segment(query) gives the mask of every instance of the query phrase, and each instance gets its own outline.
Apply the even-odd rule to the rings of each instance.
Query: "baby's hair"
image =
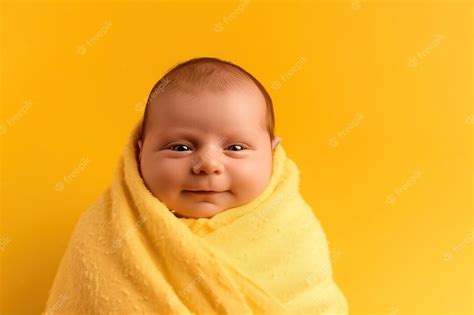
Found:
[[[148,98],[144,114],[140,137],[144,142],[148,114],[150,105],[154,99],[162,93],[177,90],[188,92],[196,91],[197,89],[206,88],[216,92],[223,92],[231,90],[247,82],[255,84],[262,94],[265,100],[267,112],[266,115],[266,126],[272,141],[274,138],[274,130],[275,120],[272,100],[269,94],[260,82],[253,76],[241,67],[230,62],[210,57],[203,57],[201,58],[196,58],[180,63],[167,72],[153,87]]]

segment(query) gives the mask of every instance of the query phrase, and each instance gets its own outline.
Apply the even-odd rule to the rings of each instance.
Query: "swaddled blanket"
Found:
[[[137,142],[141,121],[133,131],[116,170],[112,184],[89,209],[83,213],[75,228],[49,294],[45,314],[52,314],[258,314],[348,314],[347,301],[333,280],[326,236],[312,210],[299,193],[299,171],[294,162],[288,158],[280,143],[274,151],[272,176],[264,192],[250,203],[223,211],[210,218],[178,218],[157,198],[146,187],[139,172],[137,157]]]

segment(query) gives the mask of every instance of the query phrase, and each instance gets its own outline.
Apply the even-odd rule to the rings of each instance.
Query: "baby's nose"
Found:
[[[198,175],[201,174],[208,174],[206,175],[215,174],[220,174],[224,171],[224,167],[221,161],[217,158],[208,154],[203,154],[205,155],[202,155],[193,163],[192,168],[193,173]]]

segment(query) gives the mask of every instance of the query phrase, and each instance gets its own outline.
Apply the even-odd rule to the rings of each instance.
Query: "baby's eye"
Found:
[[[176,144],[178,145],[174,145],[167,147],[173,151],[188,151],[185,149],[189,149],[189,146],[181,144]],[[184,150],[175,150],[172,148],[184,148]]]
[[[233,151],[240,151],[244,150],[244,147],[241,145],[232,145],[228,147],[231,148],[233,147],[238,149],[236,150],[230,150]]]

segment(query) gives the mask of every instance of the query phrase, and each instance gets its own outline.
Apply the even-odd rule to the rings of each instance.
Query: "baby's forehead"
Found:
[[[232,89],[228,91],[215,91],[207,89],[192,91],[194,92],[184,91],[171,91],[161,96],[152,106],[152,112],[154,112],[159,116],[183,117],[196,115],[201,112],[204,114],[214,114],[218,113],[223,117],[231,117],[236,115],[236,118],[246,116],[256,116],[260,117],[266,113],[267,106],[264,98],[257,88],[246,88]]]
[[[223,131],[240,129],[239,133],[243,135],[246,129],[245,135],[263,131],[266,132],[268,128],[268,113],[266,103],[258,88],[254,86],[249,85],[245,86],[235,87],[225,91],[218,91],[211,89],[198,89],[188,90],[184,89],[172,90],[167,91],[151,104],[148,120],[148,124],[157,132],[185,129],[191,125],[196,131],[205,131],[208,127],[213,126],[212,130]]]
[[[206,96],[216,96],[216,97],[224,95],[242,95],[244,94],[257,99],[265,100],[260,90],[253,82],[245,81],[241,81],[233,85],[226,86],[225,88],[216,80],[212,80],[204,84],[189,84],[184,82],[182,83],[177,82],[168,90],[164,91],[163,95],[167,95],[168,97],[181,98],[186,97],[196,99]]]
[[[218,115],[221,120],[214,118],[208,119],[202,116],[193,120],[193,116],[186,116],[181,119],[177,116],[173,116],[173,119],[169,119],[165,124],[152,119],[150,122],[150,126],[157,137],[163,136],[164,137],[185,137],[196,138],[214,136],[227,138],[242,137],[250,138],[253,137],[258,137],[267,132],[267,128],[264,120],[258,121],[259,120],[245,121],[241,123],[232,119],[234,117],[223,117],[222,115]],[[161,122],[165,121],[167,117],[162,117]]]
[[[224,136],[247,135],[253,136],[257,136],[260,130],[252,126],[236,126],[225,128],[201,128],[191,125],[186,126],[175,126],[161,130],[157,135],[204,135],[212,132]]]

